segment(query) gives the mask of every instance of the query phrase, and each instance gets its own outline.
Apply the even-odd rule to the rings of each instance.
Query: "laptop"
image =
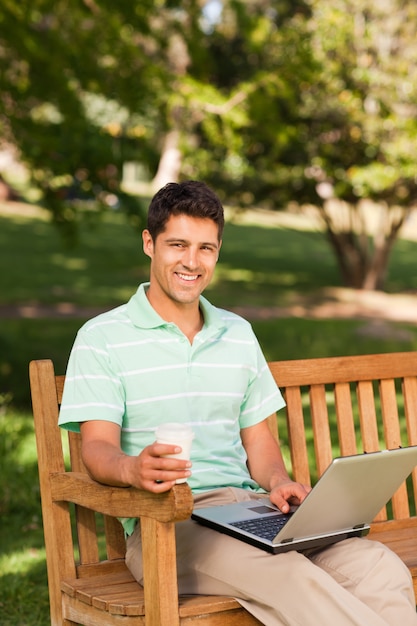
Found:
[[[191,518],[202,524],[275,554],[294,550],[301,551],[319,549],[347,538],[366,535],[369,531],[371,522],[411,472],[417,464],[417,446],[401,448],[335,458],[299,507],[291,507],[289,514],[284,514],[270,502],[269,497],[224,505],[194,509]]]

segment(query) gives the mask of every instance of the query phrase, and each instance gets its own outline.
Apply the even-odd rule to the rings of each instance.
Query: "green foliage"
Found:
[[[161,87],[167,82],[165,65],[153,62],[165,54],[164,24],[160,14],[161,4],[148,1],[136,5],[101,2],[79,2],[69,8],[67,3],[38,0],[24,5],[5,1],[0,18],[0,56],[3,67],[7,68],[0,79],[2,113],[0,127],[3,139],[17,144],[23,160],[28,166],[43,203],[52,211],[57,224],[67,227],[67,233],[73,234],[78,201],[94,200],[96,206],[128,205],[128,212],[141,213],[141,206],[121,191],[122,164],[138,151],[142,160],[156,163],[158,157],[153,127],[155,117],[152,112],[157,102],[153,94],[161,94]]]
[[[335,194],[346,199],[370,198],[408,206],[417,200],[417,188],[412,165],[416,148],[417,125],[415,112],[417,60],[417,48],[415,36],[416,5],[411,2],[393,2],[381,4],[351,0],[330,4],[318,0],[312,3],[315,9],[310,25],[314,55],[321,65],[318,87],[312,91],[309,101],[317,121],[322,120],[317,129],[316,139],[312,141],[314,163],[319,167],[335,187]],[[327,137],[323,134],[330,119]]]
[[[0,60],[6,69],[0,76],[0,131],[4,140],[17,146],[30,171],[41,201],[51,210],[55,221],[72,239],[80,228],[79,214],[87,206],[96,214],[114,205],[124,208],[139,227],[143,223],[144,205],[122,189],[123,165],[128,161],[140,162],[156,184],[175,173],[175,168],[158,176],[167,137],[176,137],[173,149],[181,151],[181,177],[205,179],[228,201],[246,207],[257,204],[280,210],[290,203],[317,205],[344,283],[357,288],[384,288],[389,255],[402,224],[417,200],[414,158],[417,146],[417,47],[415,35],[416,6],[412,0],[378,3],[367,1],[283,0],[223,0],[218,20],[209,21],[199,0],[128,3],[111,3],[106,0],[82,1],[69,8],[64,1],[40,0],[23,4],[5,0],[0,18]],[[383,206],[377,232],[367,230],[365,199]],[[347,221],[341,207],[350,207]],[[328,200],[339,200],[335,210]]]

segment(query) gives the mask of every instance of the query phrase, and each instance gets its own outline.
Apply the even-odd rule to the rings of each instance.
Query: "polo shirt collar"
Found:
[[[127,304],[127,313],[134,325],[143,328],[156,328],[166,326],[167,322],[154,310],[147,297],[146,292],[149,287],[150,283],[146,282],[141,284],[138,288],[137,292],[131,297]],[[200,296],[200,305],[204,318],[204,325],[203,330],[208,329],[213,331],[225,327],[225,323],[221,317],[218,309],[211,304],[205,297]]]
[[[138,288],[137,292],[132,296],[127,304],[127,314],[135,326],[146,328],[156,328],[165,325],[166,323],[156,312],[151,305],[146,295],[146,292],[150,284],[149,282],[141,284]]]

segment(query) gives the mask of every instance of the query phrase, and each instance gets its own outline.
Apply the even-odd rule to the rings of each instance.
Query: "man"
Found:
[[[91,320],[79,331],[70,357],[59,424],[67,429],[81,429],[83,459],[92,477],[105,484],[136,487],[158,493],[171,489],[177,479],[187,478],[192,489],[196,507],[262,497],[265,492],[282,511],[302,502],[310,489],[289,479],[278,445],[271,435],[265,419],[285,405],[249,324],[237,315],[213,307],[201,294],[212,279],[222,242],[224,221],[222,205],[216,195],[202,182],[189,181],[179,184],[169,183],[154,196],[149,208],[147,228],[143,231],[143,250],[150,258],[150,283],[142,285],[127,304]],[[234,596],[265,625],[378,626],[417,625],[411,578],[407,568],[393,553],[379,543],[354,538],[309,555],[294,551],[274,556],[189,520],[177,525],[177,556],[180,592]],[[180,451],[176,446],[155,443],[155,429],[161,422],[185,422],[195,433],[190,462],[164,456]],[[122,519],[127,539],[126,561],[134,576],[142,583],[140,531],[136,519]]]

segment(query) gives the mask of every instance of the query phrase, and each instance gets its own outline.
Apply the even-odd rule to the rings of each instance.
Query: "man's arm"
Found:
[[[83,422],[80,427],[82,440],[82,458],[91,476],[100,483],[118,486],[132,486],[157,493],[168,491],[175,483],[177,479],[190,477],[190,473],[191,462],[185,460],[168,458],[161,455],[174,454],[180,452],[180,448],[172,445],[153,443],[136,456],[127,456],[120,448],[120,427],[115,423],[99,420]]]
[[[280,449],[269,428],[267,419],[253,426],[241,430],[242,441],[248,457],[248,468],[253,479],[270,494],[270,500],[284,512],[288,512],[291,504],[300,504],[312,488],[292,481],[287,472]]]

